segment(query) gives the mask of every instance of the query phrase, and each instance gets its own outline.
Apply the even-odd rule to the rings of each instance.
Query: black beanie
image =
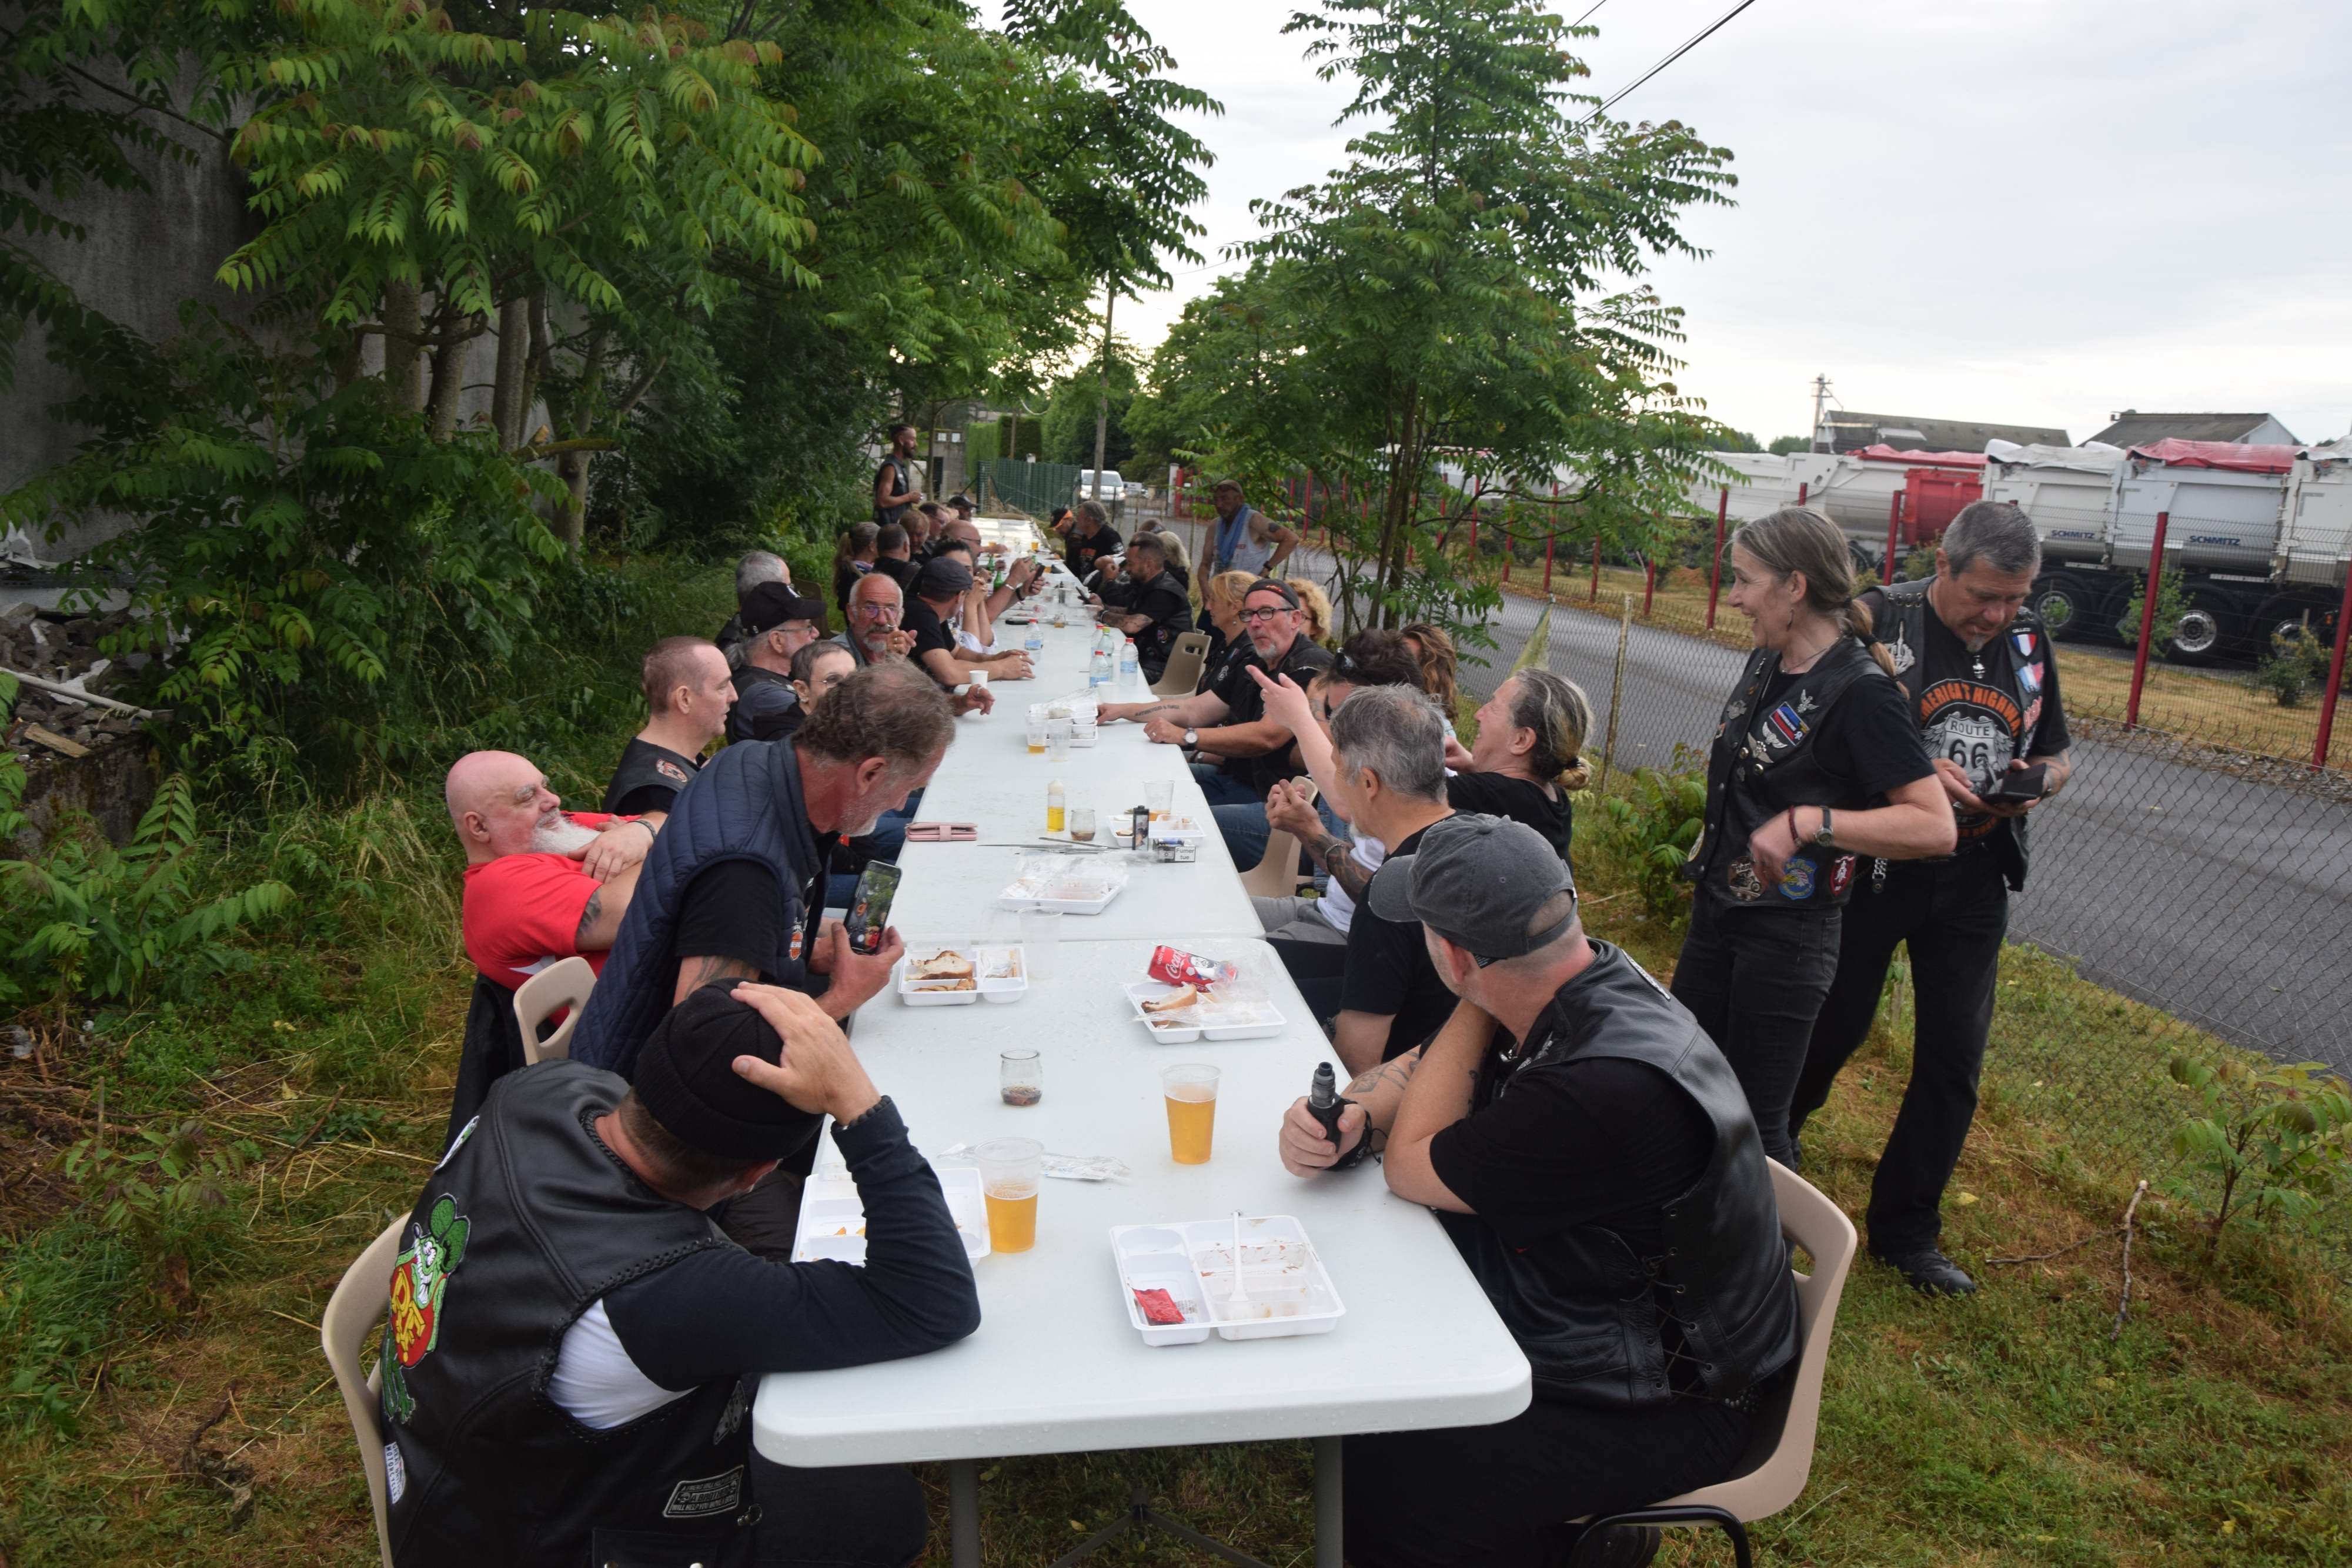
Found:
[[[730,979],[701,986],[663,1017],[648,1038],[637,1061],[633,1088],[656,1121],[686,1145],[713,1155],[753,1161],[784,1159],[800,1151],[815,1135],[823,1118],[736,1074],[731,1065],[736,1057],[748,1054],[775,1064],[783,1051],[782,1040],[758,1011],[731,994],[737,981]]]

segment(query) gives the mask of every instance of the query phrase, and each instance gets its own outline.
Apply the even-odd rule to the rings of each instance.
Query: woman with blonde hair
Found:
[[[1437,625],[1424,622],[1413,622],[1399,629],[1423,671],[1424,688],[1437,700],[1447,721],[1450,734],[1456,710],[1458,659],[1457,648],[1450,635]]]
[[[1333,605],[1326,591],[1309,579],[1288,579],[1288,585],[1299,601],[1298,608],[1307,623],[1307,633],[1311,642],[1327,648],[1330,646],[1335,617]]]
[[[1239,666],[1255,655],[1243,630],[1242,617],[1246,592],[1258,579],[1250,572],[1234,570],[1215,574],[1202,587],[1202,597],[1204,615],[1215,641],[1204,663],[1202,676],[1195,691],[1208,691],[1237,674]]]
[[[1768,1155],[1786,1165],[1797,1164],[1789,1113],[1814,1023],[1837,967],[1842,913],[1861,859],[1913,860],[1952,853],[1958,837],[1950,802],[1930,767],[1916,722],[1881,649],[1868,643],[1869,613],[1854,602],[1855,584],[1844,534],[1819,511],[1789,507],[1742,526],[1730,542],[1730,605],[1750,620],[1756,647],[1728,697],[1710,752],[1703,831],[1684,869],[1698,886],[1672,988],[1728,1059],[1748,1097]]]

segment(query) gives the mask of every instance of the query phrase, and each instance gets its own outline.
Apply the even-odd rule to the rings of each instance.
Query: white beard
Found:
[[[568,855],[600,837],[598,831],[577,823],[559,811],[549,815],[535,827],[530,844],[530,852]]]

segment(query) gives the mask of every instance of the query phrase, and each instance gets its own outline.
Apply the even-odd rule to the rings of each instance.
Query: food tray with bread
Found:
[[[911,1007],[960,1006],[980,1001],[1008,1005],[1024,998],[1029,984],[1025,955],[1020,944],[992,943],[971,938],[909,940],[898,969],[897,987],[902,1003]]]
[[[1113,1228],[1109,1235],[1129,1322],[1148,1346],[1198,1343],[1213,1333],[1228,1341],[1328,1333],[1346,1312],[1320,1259],[1297,1219],[1284,1215]],[[1236,1230],[1243,1297],[1237,1303],[1233,1294]]]

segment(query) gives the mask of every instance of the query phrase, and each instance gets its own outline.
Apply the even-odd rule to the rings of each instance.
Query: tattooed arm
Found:
[[[1348,1083],[1344,1097],[1355,1103],[1343,1109],[1339,1128],[1342,1145],[1334,1148],[1301,1097],[1286,1113],[1280,1133],[1280,1154],[1286,1169],[1296,1176],[1307,1176],[1329,1166],[1367,1136],[1375,1154],[1381,1152],[1405,1092],[1423,1059],[1423,1050],[1417,1049],[1385,1063],[1376,1062]]]
[[[728,978],[757,980],[759,973],[757,966],[740,959],[713,956],[682,956],[673,998],[673,1007],[682,1001],[697,988],[714,980]]]
[[[614,873],[592,892],[578,922],[573,945],[574,953],[583,954],[608,950],[614,943],[638,882],[642,867],[641,862]]]
[[[1395,1112],[1382,1165],[1391,1191],[1428,1207],[1460,1213],[1475,1212],[1436,1176],[1429,1147],[1436,1134],[1468,1116],[1476,1074],[1496,1027],[1493,1018],[1473,1004],[1462,999],[1445,1026],[1424,1047],[1423,1062]]]

